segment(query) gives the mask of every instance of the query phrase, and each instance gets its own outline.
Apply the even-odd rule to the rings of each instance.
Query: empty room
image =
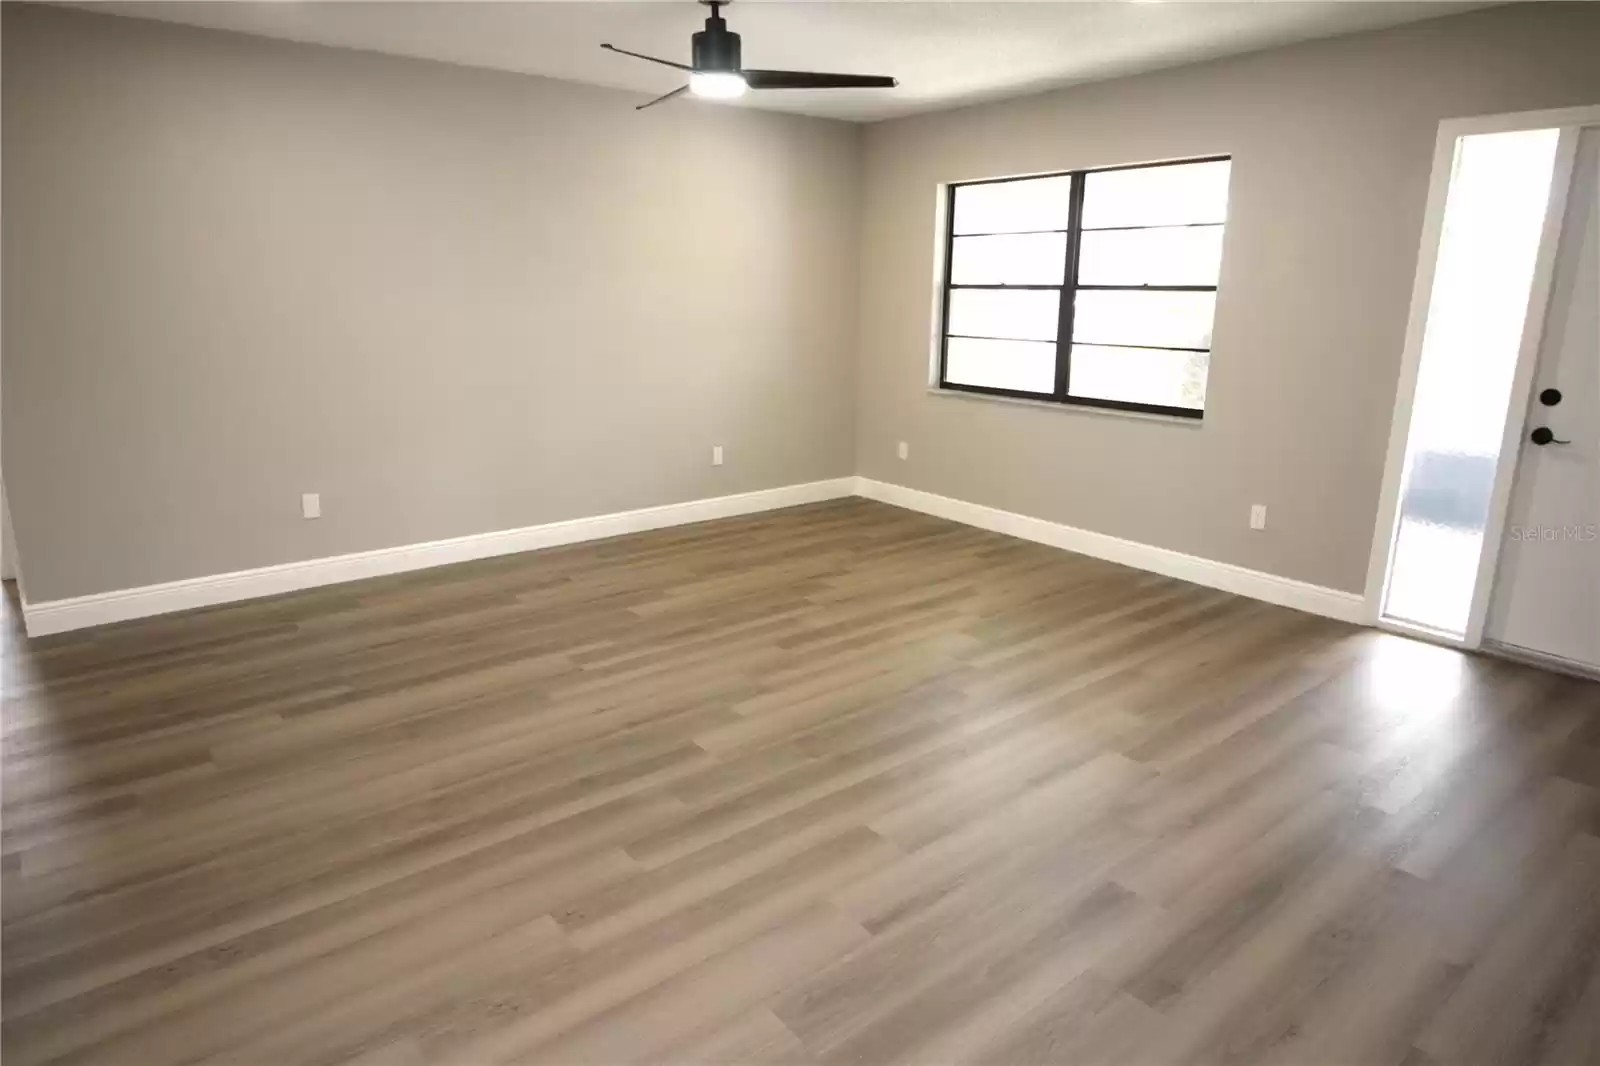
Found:
[[[389,2],[3,2],[0,17],[0,1051],[7,1066],[710,1066],[1429,1066],[1600,1063],[1600,4],[1528,2]]]

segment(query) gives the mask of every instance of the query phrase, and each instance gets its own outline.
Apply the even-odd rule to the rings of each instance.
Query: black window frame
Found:
[[[1192,408],[1070,395],[1072,333],[1076,296],[1079,291],[1165,291],[1218,292],[1219,285],[1082,285],[1078,280],[1086,179],[1090,174],[1232,161],[1232,155],[1224,154],[1123,165],[1096,167],[948,183],[944,192],[944,253],[941,282],[937,384],[940,390],[1023,399],[1072,407],[1088,407],[1172,416],[1197,421],[1203,420],[1206,408]],[[961,187],[1000,184],[1070,175],[1071,187],[1062,285],[1019,284],[953,285],[952,279],[956,192]],[[1060,294],[1054,388],[1050,394],[949,382],[947,376],[948,323],[952,290],[956,289],[1029,290],[1058,290]],[[1217,223],[1108,227],[1121,230],[1223,226],[1226,233],[1227,220]],[[1209,356],[1215,347],[1203,349],[1162,346],[1120,345],[1116,347],[1149,347],[1156,350],[1204,352]],[[1018,232],[1061,233],[1060,228]],[[987,236],[992,234],[963,234],[959,236]]]

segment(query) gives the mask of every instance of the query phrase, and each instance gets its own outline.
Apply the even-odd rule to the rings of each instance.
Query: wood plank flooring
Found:
[[[374,581],[29,643],[4,619],[3,1054],[8,1066],[51,1063],[416,1064],[561,1063],[1395,1064],[1600,1063],[1600,686],[1318,619],[861,500],[848,500]]]

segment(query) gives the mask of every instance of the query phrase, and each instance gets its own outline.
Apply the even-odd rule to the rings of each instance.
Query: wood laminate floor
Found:
[[[1600,687],[1374,633],[856,499],[513,557],[29,643],[6,618],[3,878],[4,1062],[51,1063],[451,1064],[546,1063],[1593,1064],[1600,1060]]]

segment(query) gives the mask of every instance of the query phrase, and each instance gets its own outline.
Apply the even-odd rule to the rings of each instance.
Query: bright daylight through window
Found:
[[[1213,320],[1227,209],[1230,160],[1217,158],[950,185],[946,207],[946,270],[938,381],[942,388],[1199,418],[1203,415]]]

